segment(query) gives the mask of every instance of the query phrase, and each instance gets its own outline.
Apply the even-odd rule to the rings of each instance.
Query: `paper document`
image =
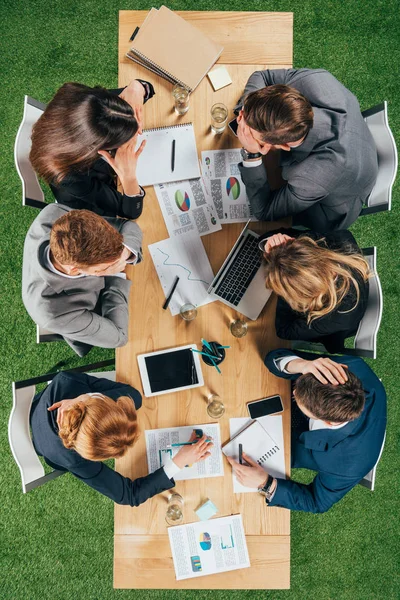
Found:
[[[178,526],[169,527],[168,532],[177,581],[192,578],[250,567],[250,563],[241,515],[233,515],[207,521]]]
[[[214,445],[210,449],[211,455],[204,460],[182,469],[174,478],[176,481],[194,479],[224,476],[223,459],[221,451],[220,430],[219,424],[204,424],[198,425],[151,430],[146,430],[145,434],[148,468],[150,473],[155,471],[165,464],[166,460],[175,456],[181,447],[175,447],[167,448],[173,444],[187,442],[190,438],[194,429],[202,429],[203,433],[211,437]]]
[[[242,160],[239,148],[230,150],[211,150],[202,152],[202,172],[207,191],[211,196],[215,205],[219,218],[222,223],[245,222],[252,216],[251,209],[247,196],[245,186],[241,178],[238,163]]]
[[[171,237],[180,235],[191,231],[196,232],[201,236],[220,230],[221,228],[218,215],[214,204],[211,198],[207,193],[201,178],[156,185],[154,187],[157,197],[165,222],[168,232]]]
[[[230,433],[231,441],[222,448],[224,454],[238,460],[239,454],[239,441],[243,447],[243,452],[249,456],[266,470],[272,476],[285,479],[285,462],[282,418],[281,414],[276,416],[265,416],[260,418],[255,421],[249,418],[230,418]],[[238,493],[257,492],[257,489],[244,486],[237,481],[236,477],[232,471],[234,493]],[[255,424],[248,427],[251,423]]]
[[[190,303],[196,306],[201,306],[216,300],[206,292],[214,276],[202,242],[197,233],[187,233],[175,238],[171,238],[149,245],[148,247],[166,298],[169,294],[176,277],[179,276],[179,282],[170,302],[169,307],[172,315],[177,315],[182,305],[186,303]]]

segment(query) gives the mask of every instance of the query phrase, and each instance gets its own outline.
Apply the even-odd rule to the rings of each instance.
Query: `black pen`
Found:
[[[166,299],[164,304],[162,308],[165,310],[168,308],[170,301],[176,288],[179,281],[179,276],[176,276],[176,278],[173,285],[170,293]]]
[[[171,172],[174,172],[175,164],[175,145],[176,143],[175,138],[172,142],[171,157]]]
[[[241,464],[242,466],[243,462],[242,455],[243,451],[243,447],[241,443],[239,443],[239,464]]]

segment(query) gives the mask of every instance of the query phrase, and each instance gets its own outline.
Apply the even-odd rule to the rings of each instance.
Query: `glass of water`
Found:
[[[186,321],[191,321],[195,319],[197,315],[197,310],[196,308],[193,304],[189,303],[185,303],[187,304],[182,305],[180,309],[180,314],[182,318]]]
[[[214,394],[210,394],[207,399],[207,412],[210,417],[217,419],[221,417],[225,413],[225,409],[224,405],[219,396]]]
[[[188,90],[177,83],[172,90],[172,94],[174,98],[175,104],[175,112],[179,115],[184,115],[188,111],[189,107],[189,103],[190,95]]]
[[[244,337],[247,333],[248,331],[248,327],[246,322],[240,319],[236,319],[230,323],[230,328],[231,334],[235,337],[240,338]]]
[[[168,504],[165,519],[168,525],[180,525],[183,521],[183,508],[184,502],[183,498],[180,494],[176,493],[172,493],[168,499]]]
[[[225,130],[228,119],[228,109],[223,103],[217,103],[212,106],[211,111],[211,129],[214,134],[221,134]]]

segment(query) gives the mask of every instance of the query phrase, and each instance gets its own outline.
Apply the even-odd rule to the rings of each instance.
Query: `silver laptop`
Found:
[[[250,218],[228,256],[207,290],[210,295],[238,311],[252,320],[256,320],[271,295],[271,291],[265,288],[264,265],[262,259],[262,254],[258,246],[259,235],[248,229]]]

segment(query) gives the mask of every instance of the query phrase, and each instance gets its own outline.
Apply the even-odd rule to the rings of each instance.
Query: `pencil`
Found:
[[[176,278],[173,285],[170,293],[166,299],[162,308],[165,310],[167,309],[171,300],[171,299],[179,281],[179,276],[176,276]]]

